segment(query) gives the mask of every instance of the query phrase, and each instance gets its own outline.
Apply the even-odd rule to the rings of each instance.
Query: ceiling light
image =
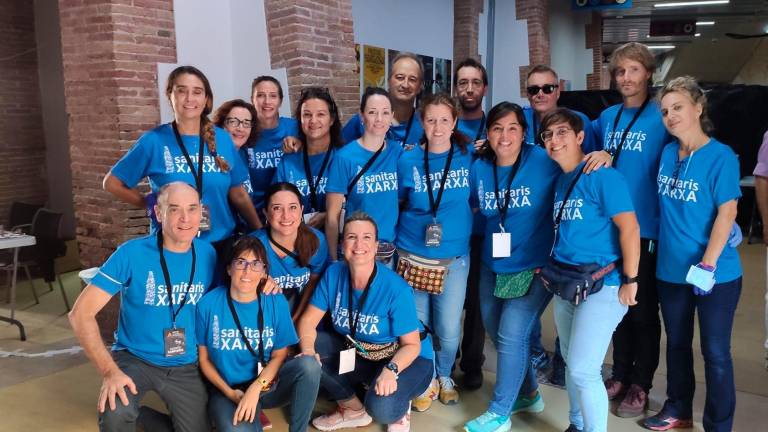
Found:
[[[671,8],[678,7],[701,6],[720,5],[729,3],[729,0],[709,0],[705,1],[686,1],[672,2],[658,3],[654,4],[654,8]]]
[[[650,49],[674,49],[675,47],[675,45],[647,45],[647,48]]]
[[[702,36],[701,35],[701,33],[697,33],[693,36],[698,37]]]
[[[698,26],[711,26],[715,24],[715,21],[697,21],[696,24]]]

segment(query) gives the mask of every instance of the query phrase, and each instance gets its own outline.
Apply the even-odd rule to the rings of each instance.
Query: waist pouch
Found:
[[[530,287],[534,276],[534,269],[515,273],[497,274],[494,292],[494,296],[501,299],[512,299],[524,296],[528,293]]]
[[[603,286],[605,276],[617,267],[615,262],[602,266],[595,264],[573,265],[560,262],[550,257],[548,262],[537,275],[545,289],[575,305],[586,300],[589,295],[599,292]]]
[[[386,264],[391,260],[394,255],[396,248],[393,243],[383,242],[385,241],[380,241],[378,247],[376,255],[376,259],[381,262]]]
[[[356,354],[367,360],[376,361],[387,360],[392,358],[400,347],[397,341],[384,344],[371,343],[357,340],[357,343],[365,352],[359,349],[356,350]]]
[[[423,291],[431,294],[438,295],[443,292],[446,278],[448,273],[447,265],[453,260],[449,259],[433,259],[421,257],[399,249],[396,272],[403,277],[406,282],[416,290]]]

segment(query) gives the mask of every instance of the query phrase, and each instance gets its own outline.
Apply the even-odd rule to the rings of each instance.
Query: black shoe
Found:
[[[552,371],[549,377],[549,383],[554,386],[564,388],[566,383],[565,382],[565,363],[554,360],[553,363]]]
[[[483,375],[481,370],[472,370],[464,373],[463,382],[462,388],[466,390],[477,390],[482,386],[483,382]]]
[[[564,432],[582,432],[582,429],[577,428],[575,425],[571,424],[569,426]]]

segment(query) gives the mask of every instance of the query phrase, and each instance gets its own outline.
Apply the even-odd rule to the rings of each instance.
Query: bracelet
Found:
[[[700,262],[698,265],[698,267],[708,271],[713,272],[715,271],[715,266],[713,266],[703,263],[705,262]]]

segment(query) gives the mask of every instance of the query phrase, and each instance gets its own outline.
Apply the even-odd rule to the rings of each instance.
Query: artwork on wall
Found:
[[[363,88],[370,87],[386,87],[386,80],[385,49],[368,45],[364,45],[364,53],[363,57],[364,61],[363,66]]]
[[[437,58],[435,60],[435,76],[434,91],[435,93],[442,92],[450,94],[451,93],[452,77],[452,61],[447,59]]]
[[[360,82],[361,95],[366,87],[373,86],[387,88],[387,80],[393,59],[399,54],[399,50],[382,48],[369,45],[356,44],[357,67],[358,73],[362,75]],[[422,96],[442,91],[450,94],[452,81],[452,60],[417,54],[424,66],[424,74]]]

